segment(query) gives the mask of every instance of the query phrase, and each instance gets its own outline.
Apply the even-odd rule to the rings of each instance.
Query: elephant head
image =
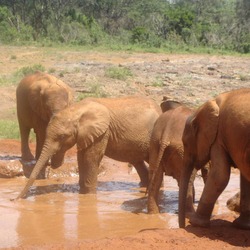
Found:
[[[92,144],[94,141],[108,130],[110,121],[110,117],[108,109],[99,103],[88,101],[82,101],[82,102],[74,104],[53,116],[48,125],[46,132],[46,139],[40,156],[24,189],[17,198],[23,198],[27,193],[30,187],[33,183],[42,169],[46,168],[46,164],[51,158],[51,166],[54,168],[60,167],[63,162],[65,152],[77,143],[77,150],[83,150]]]
[[[198,170],[207,163],[210,159],[210,149],[216,138],[218,128],[219,112],[219,108],[215,100],[212,100],[207,102],[203,105],[192,115],[187,119],[182,138],[184,149],[183,170],[181,174],[179,194],[179,227],[185,227],[185,216],[186,198],[188,186],[192,172],[195,168]]]
[[[183,105],[179,102],[171,100],[165,99],[164,98],[160,105],[161,109],[163,113],[169,110],[177,108]]]

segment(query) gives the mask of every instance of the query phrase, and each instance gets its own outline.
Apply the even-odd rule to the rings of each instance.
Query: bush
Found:
[[[36,64],[32,66],[29,66],[23,67],[16,72],[15,75],[19,77],[23,77],[29,74],[35,73],[36,71],[40,71],[44,72],[45,70],[44,66],[40,64]]]
[[[3,139],[19,139],[20,137],[19,131],[19,127],[17,121],[5,120],[0,120],[0,138]]]
[[[115,66],[108,68],[105,73],[105,75],[111,78],[117,79],[120,80],[125,80],[130,76],[132,76],[132,71],[131,73],[130,69],[123,67],[113,67]]]
[[[131,41],[133,43],[139,43],[146,42],[149,37],[149,32],[145,29],[147,28],[141,27],[137,27],[132,30]]]

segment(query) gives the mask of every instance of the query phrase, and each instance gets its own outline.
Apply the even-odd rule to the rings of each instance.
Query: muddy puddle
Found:
[[[135,171],[128,168],[126,164],[120,164],[109,160],[109,167],[99,175],[98,189],[96,195],[78,195],[78,177],[53,177],[47,180],[36,181],[34,186],[32,187],[28,198],[13,202],[9,199],[16,197],[26,182],[25,178],[21,177],[6,179],[0,179],[0,247],[5,248],[37,244],[52,243],[74,242],[79,240],[130,235],[142,230],[156,228],[177,228],[178,192],[178,188],[175,180],[166,176],[164,179],[164,186],[161,191],[160,204],[161,213],[157,215],[147,215],[146,204],[145,189],[137,187],[139,180]],[[235,171],[231,175],[230,183],[227,188],[221,196],[219,202],[216,206],[215,213],[219,214],[230,211],[225,206],[226,201],[239,190],[239,176]],[[198,201],[203,185],[202,178],[197,178],[195,182],[196,190],[196,198]]]

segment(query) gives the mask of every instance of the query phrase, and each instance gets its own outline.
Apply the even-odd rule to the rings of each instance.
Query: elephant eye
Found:
[[[59,137],[60,140],[64,140],[66,136],[65,134],[60,134]]]

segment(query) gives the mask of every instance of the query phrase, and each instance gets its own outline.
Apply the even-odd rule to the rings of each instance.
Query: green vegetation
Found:
[[[14,120],[0,119],[0,139],[20,139],[19,125],[18,124],[17,120]],[[30,137],[30,141],[34,141],[36,137],[35,138],[35,134],[33,130],[31,130]]]
[[[22,68],[18,70],[14,73],[10,75],[1,75],[0,78],[0,87],[13,86],[17,85],[19,82],[25,75],[33,73],[39,70],[40,71],[45,71],[45,67],[39,64],[36,64],[32,66],[22,67]]]
[[[156,77],[155,81],[152,82],[152,86],[157,87],[163,87],[164,86],[164,82],[163,81],[160,77]]]
[[[21,78],[22,78],[26,75],[31,74],[37,71],[43,71],[41,72],[45,71],[44,65],[43,67],[41,64],[36,64],[32,66],[29,66],[23,67],[16,72],[15,75]]]
[[[133,75],[130,69],[129,69],[125,67],[119,67],[113,66],[108,68],[107,68],[105,72],[105,74],[106,76],[111,78],[125,81],[127,78]]]
[[[88,85],[90,85],[90,91],[86,92],[82,92],[78,93],[77,100],[78,101],[79,101],[87,97],[108,97],[108,94],[103,90],[102,86],[98,83],[93,83]]]
[[[203,0],[199,1],[187,0],[139,0],[135,1],[127,0],[115,0],[57,1],[40,0],[36,1],[30,0],[22,1],[0,0],[0,44],[29,44],[40,45],[48,47],[61,44],[72,46],[99,47],[120,50],[140,49],[152,52],[158,49],[171,52],[178,50],[191,52],[196,48],[206,48],[205,52],[209,53],[214,50],[235,51],[242,53],[250,53],[250,0]]]
[[[20,139],[20,136],[19,129],[17,121],[5,120],[0,120],[0,138],[3,139]]]

